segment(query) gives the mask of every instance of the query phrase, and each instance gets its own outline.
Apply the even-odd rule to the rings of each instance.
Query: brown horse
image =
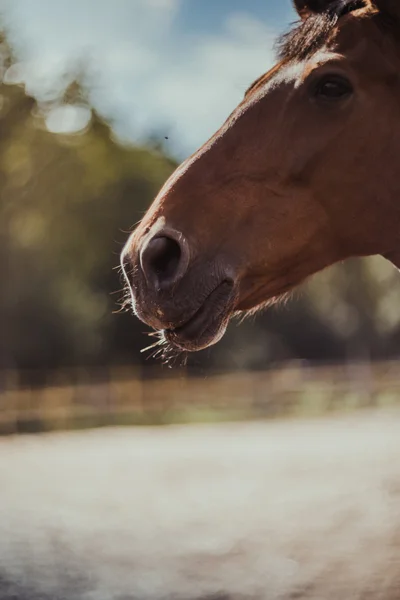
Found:
[[[192,351],[205,347],[221,339],[231,315],[243,311],[251,311],[270,303],[314,273],[348,257],[381,254],[400,267],[400,172],[396,169],[400,150],[400,0],[294,0],[300,19],[299,25],[281,39],[278,64],[250,87],[243,100],[216,134],[177,169],[165,185],[137,229],[130,238],[122,255],[122,262],[131,288],[134,311],[139,318],[156,330],[162,330],[165,339],[172,347]]]

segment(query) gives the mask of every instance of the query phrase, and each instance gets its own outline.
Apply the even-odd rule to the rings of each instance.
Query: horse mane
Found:
[[[283,63],[302,61],[308,59],[319,50],[326,46],[340,18],[345,15],[355,10],[368,7],[368,5],[365,0],[337,0],[332,2],[321,12],[312,13],[288,32],[282,35],[278,40],[276,45],[278,60]]]

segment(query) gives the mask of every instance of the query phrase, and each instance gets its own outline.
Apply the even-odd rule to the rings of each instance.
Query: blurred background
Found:
[[[296,291],[291,301],[241,323],[233,323],[220,344],[168,369],[141,350],[151,343],[144,325],[120,308],[123,284],[118,268],[119,254],[128,235],[174,168],[209,137],[238,103],[250,82],[274,63],[273,39],[296,19],[290,0],[277,3],[266,0],[233,1],[155,0],[50,1],[1,0],[0,11],[2,33],[0,51],[0,269],[2,284],[0,303],[0,431],[6,433],[98,425],[269,415],[296,408],[314,411],[393,401],[398,396],[397,361],[400,338],[400,282],[396,269],[382,259],[352,260],[327,270]]]
[[[243,322],[233,322],[219,345],[167,366],[141,351],[152,343],[145,326],[120,306],[124,296],[118,257],[129,234],[174,168],[209,137],[238,103],[251,82],[274,63],[274,39],[296,19],[290,0],[0,0],[0,600],[340,600],[347,598],[399,600],[400,480],[397,466],[400,449],[399,422],[400,274],[384,259],[352,260],[324,271],[295,292],[291,300]]]

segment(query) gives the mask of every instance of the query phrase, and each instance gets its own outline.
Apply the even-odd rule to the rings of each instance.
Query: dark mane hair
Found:
[[[366,7],[366,0],[337,0],[327,4],[327,8],[321,12],[317,13],[312,13],[303,21],[298,24],[291,30],[280,37],[276,45],[279,62],[287,62],[301,61],[308,58],[327,44],[340,18],[346,14],[355,10]]]

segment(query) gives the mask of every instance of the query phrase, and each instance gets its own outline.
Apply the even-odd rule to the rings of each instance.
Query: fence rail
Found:
[[[400,362],[393,361],[380,363],[346,364],[312,367],[297,363],[261,372],[238,372],[200,377],[185,376],[173,371],[162,377],[126,368],[62,371],[41,374],[41,381],[33,384],[31,375],[23,372],[9,371],[0,373],[0,434],[5,434],[109,425],[146,424],[215,420],[282,417],[286,416],[315,415],[337,410],[353,410],[359,408],[400,403]]]

